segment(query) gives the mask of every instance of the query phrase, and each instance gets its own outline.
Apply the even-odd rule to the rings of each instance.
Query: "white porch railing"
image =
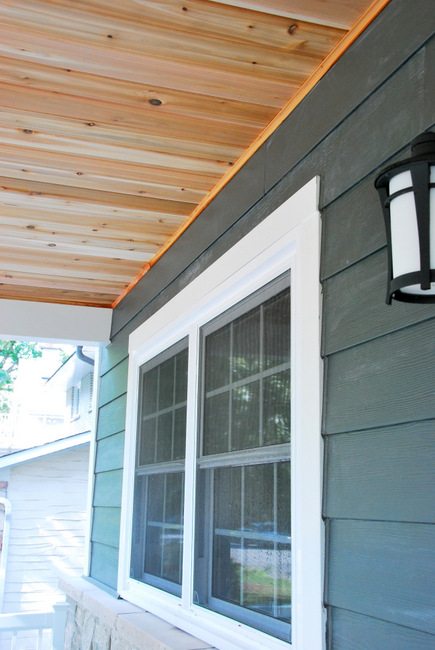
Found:
[[[64,650],[65,626],[68,607],[68,603],[59,603],[50,610],[42,612],[24,612],[0,614],[0,650],[19,650],[26,648],[33,650]]]

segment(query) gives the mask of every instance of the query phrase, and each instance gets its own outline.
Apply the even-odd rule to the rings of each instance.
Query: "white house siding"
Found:
[[[55,453],[10,468],[9,475],[8,496],[12,505],[12,515],[3,612],[41,610],[58,601],[61,595],[57,588],[59,571],[72,575],[79,575],[83,573],[89,446],[84,446]]]

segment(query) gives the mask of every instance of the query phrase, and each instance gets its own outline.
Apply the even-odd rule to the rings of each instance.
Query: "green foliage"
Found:
[[[42,351],[37,343],[31,343],[9,340],[0,341],[0,412],[9,412],[9,394],[12,390],[18,367],[19,359],[36,358],[42,356]]]

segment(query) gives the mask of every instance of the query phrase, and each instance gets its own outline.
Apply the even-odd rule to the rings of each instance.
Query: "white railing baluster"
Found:
[[[64,646],[65,625],[68,608],[68,604],[64,603],[59,603],[50,610],[42,612],[21,612],[6,614],[0,614],[0,635],[5,632],[11,632],[10,650],[19,650],[17,639],[20,631],[34,632],[34,638],[36,643],[35,650],[43,650],[44,632],[46,630],[51,632],[51,643],[50,648],[53,650],[63,650]],[[1,648],[6,647],[1,643]]]

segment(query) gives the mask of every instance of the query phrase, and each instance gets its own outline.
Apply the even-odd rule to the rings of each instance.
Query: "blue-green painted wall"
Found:
[[[394,0],[236,177],[114,312],[112,344],[103,353],[97,450],[91,576],[109,586],[116,586],[125,409],[128,336],[137,326],[315,174],[321,177],[323,318],[322,346],[325,363],[323,435],[325,440],[324,511],[326,526],[325,602],[328,609],[327,645],[334,650],[428,650],[435,647],[435,486],[435,307],[398,304],[388,307],[384,303],[386,265],[384,228],[373,181],[381,166],[407,155],[412,138],[435,125],[435,13],[432,0]]]

